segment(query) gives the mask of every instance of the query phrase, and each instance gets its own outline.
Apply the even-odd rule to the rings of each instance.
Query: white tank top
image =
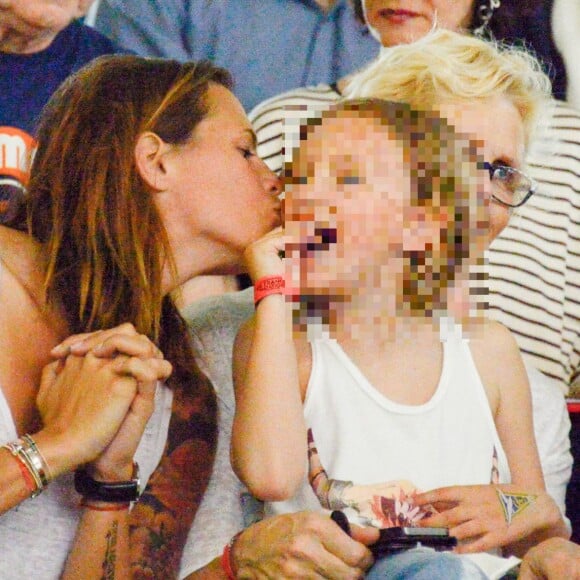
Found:
[[[305,510],[343,509],[352,522],[383,527],[416,524],[429,510],[421,512],[408,499],[413,493],[451,485],[468,485],[510,482],[509,465],[497,432],[485,390],[473,361],[467,340],[462,339],[460,328],[450,325],[450,331],[442,326],[443,366],[436,392],[427,403],[415,406],[394,403],[375,389],[337,343],[330,339],[311,340],[313,364],[304,407],[306,424],[314,439],[309,445],[311,474],[325,472],[322,477],[331,485],[326,494],[318,492],[321,502],[306,478],[298,492],[291,500],[266,504],[268,515]],[[503,558],[493,551],[460,556],[475,562],[490,580],[500,578],[520,561],[515,557]],[[312,454],[320,461],[314,464]]]
[[[27,500],[0,516],[0,580],[21,580],[25,578],[48,580],[60,578],[77,529],[81,511],[79,507],[80,497],[74,490],[73,474],[67,474],[53,481],[41,495],[34,499]],[[165,446],[172,408],[173,392],[164,384],[158,383],[155,396],[155,409],[147,425],[134,458],[139,464],[142,490],[159,463]],[[0,445],[18,438],[12,415],[0,385]],[[0,283],[2,273],[0,264]]]
[[[509,466],[496,429],[486,393],[472,358],[467,340],[461,338],[457,329],[443,337],[443,362],[441,375],[435,393],[427,403],[415,406],[394,403],[375,389],[337,343],[330,338],[311,341],[313,363],[304,406],[306,425],[311,430],[321,465],[330,479],[339,481],[339,487],[351,482],[360,488],[356,495],[364,494],[366,485],[371,495],[378,493],[375,484],[404,480],[423,492],[441,486],[504,483],[510,482]],[[306,478],[298,493],[291,500],[267,504],[269,514],[321,508],[321,504]],[[386,523],[371,517],[360,522],[387,528]]]

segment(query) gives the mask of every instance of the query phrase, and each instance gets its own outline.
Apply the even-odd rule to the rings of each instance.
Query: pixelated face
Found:
[[[55,36],[73,20],[85,14],[94,0],[0,0],[0,50],[5,52],[18,53],[28,53],[40,51],[47,47]]]
[[[384,264],[399,251],[403,241],[403,215],[404,201],[410,198],[410,182],[405,170],[403,150],[375,120],[362,118],[350,112],[339,117],[325,119],[321,126],[311,127],[307,140],[302,143],[297,156],[291,167],[290,185],[286,189],[285,222],[287,233],[292,242],[288,257],[295,274],[298,267],[301,289],[310,293],[323,292],[327,289],[351,288],[361,283],[361,277],[374,264]]]
[[[382,46],[392,46],[414,42],[429,32],[436,23],[438,27],[453,30],[467,29],[471,24],[474,0],[363,0],[367,22],[375,34],[379,36]]]
[[[427,302],[433,290],[443,290],[467,251],[461,246],[456,256],[456,229],[476,219],[478,204],[476,199],[461,199],[456,204],[454,184],[446,184],[435,176],[432,181],[424,177],[432,170],[413,158],[414,152],[396,139],[392,130],[368,111],[337,111],[335,116],[323,118],[321,125],[311,126],[290,167],[286,189],[285,224],[290,243],[286,255],[289,276],[302,293],[310,296],[325,295],[334,300],[349,301],[352,296],[365,290],[381,289],[403,303],[414,299],[412,294],[423,293]],[[467,156],[467,173],[477,167],[476,158]],[[468,244],[467,238],[461,238],[458,244]],[[475,211],[470,213],[470,204],[474,205]]]

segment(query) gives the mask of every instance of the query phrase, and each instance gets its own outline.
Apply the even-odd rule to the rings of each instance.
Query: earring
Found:
[[[479,19],[480,24],[477,28],[473,30],[473,34],[478,36],[482,36],[486,32],[487,28],[495,10],[501,6],[501,0],[489,0],[489,4],[484,0],[479,6],[477,10],[477,15]]]

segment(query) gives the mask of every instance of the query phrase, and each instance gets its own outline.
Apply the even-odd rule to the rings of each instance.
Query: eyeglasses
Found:
[[[522,172],[512,167],[496,163],[483,162],[481,168],[489,171],[490,180],[495,187],[492,196],[494,200],[503,205],[511,208],[520,207],[534,194],[537,188],[536,182]]]

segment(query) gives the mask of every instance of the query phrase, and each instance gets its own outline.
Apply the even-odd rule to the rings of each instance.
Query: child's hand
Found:
[[[280,227],[273,230],[263,237],[250,245],[245,251],[244,256],[244,261],[246,265],[247,271],[254,282],[265,276],[284,276],[285,272],[284,263],[280,256],[284,249],[287,242],[283,228]]]
[[[455,486],[428,491],[415,497],[415,505],[420,506],[431,504],[440,512],[420,521],[418,526],[448,527],[450,531],[461,543],[457,551],[463,553],[478,552],[509,545],[528,537],[538,531],[556,525],[561,516],[555,503],[546,492],[540,491],[526,493],[513,484],[493,485]]]

